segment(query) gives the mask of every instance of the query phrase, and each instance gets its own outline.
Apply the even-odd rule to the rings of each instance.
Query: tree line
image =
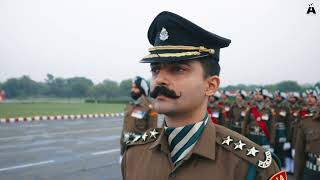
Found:
[[[80,98],[103,99],[121,98],[128,99],[129,97],[132,80],[128,79],[124,80],[119,83],[113,80],[107,79],[100,83],[94,84],[92,80],[84,77],[77,77],[67,78],[55,77],[51,74],[47,74],[47,76],[44,82],[38,82],[33,80],[28,76],[25,75],[21,77],[17,78],[11,78],[2,83],[0,81],[0,90],[4,90],[7,98],[17,98],[40,97],[50,97],[73,98]],[[263,87],[271,91],[279,90],[284,91],[296,91],[300,92],[304,91],[313,87],[313,84],[300,85],[295,81],[283,81],[275,84],[260,86],[262,85],[247,85],[241,84],[235,85],[231,85],[221,88],[225,90],[234,90],[241,89],[251,91],[258,87]],[[320,85],[320,81],[316,84]]]
[[[77,77],[67,78],[55,77],[51,74],[47,74],[47,77],[44,82],[38,82],[33,80],[28,76],[24,75],[24,76],[17,78],[11,78],[0,84],[0,89],[4,90],[8,99],[13,98],[43,97],[50,97],[73,98],[86,98],[105,99],[125,97],[129,97],[130,90],[132,81],[131,79],[124,80],[119,83],[115,81],[107,79],[100,83],[94,84],[92,80],[84,77]]]

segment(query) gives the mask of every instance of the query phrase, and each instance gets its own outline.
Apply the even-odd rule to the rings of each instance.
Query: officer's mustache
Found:
[[[157,88],[156,86],[150,94],[151,97],[154,98],[159,97],[157,96],[162,95],[166,97],[174,99],[179,99],[177,98],[181,97],[181,92],[180,95],[178,95],[174,92],[176,91],[171,90],[164,86],[157,86]]]

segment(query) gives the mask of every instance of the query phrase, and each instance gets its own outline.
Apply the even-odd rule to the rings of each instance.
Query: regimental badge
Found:
[[[281,171],[277,173],[270,178],[270,180],[287,180],[287,176],[286,171]]]
[[[169,37],[167,30],[163,27],[160,33],[160,35],[159,39],[163,41],[167,40]]]
[[[272,160],[272,156],[270,151],[266,151],[265,154],[265,160],[263,161],[259,160],[258,165],[260,168],[268,168],[271,164]]]

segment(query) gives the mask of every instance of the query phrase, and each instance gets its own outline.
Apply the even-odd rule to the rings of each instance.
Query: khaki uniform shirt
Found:
[[[129,103],[125,109],[125,115],[123,125],[123,132],[126,133],[131,133],[129,132],[141,134],[145,132],[147,129],[152,128],[156,128],[157,126],[157,116],[156,112],[152,111],[152,106],[151,102],[147,97],[143,96],[139,99],[138,98],[138,103],[134,104],[135,103]],[[139,113],[141,113],[141,116],[139,116]]]
[[[252,113],[251,114],[251,110],[248,110],[248,112],[245,118],[244,123],[246,137],[247,137],[256,143],[262,146],[270,145],[275,143],[271,141],[274,140],[274,130],[275,129],[274,116],[269,106],[265,104],[262,104],[262,106],[260,106],[256,103],[252,103],[254,104],[251,104],[251,108],[256,105],[257,105],[257,110],[260,116],[261,120],[265,123],[271,139],[267,139],[266,135],[262,129],[259,125],[256,119]]]
[[[273,130],[272,134],[274,134],[272,137],[272,141],[270,141],[274,144],[279,143],[284,143],[288,141],[290,124],[291,115],[290,114],[289,104],[285,101],[281,101],[283,102],[277,103],[275,104],[271,110],[272,110],[274,117],[274,125],[275,127],[271,130]]]
[[[137,100],[137,101],[129,103],[126,107],[124,112],[125,114],[123,123],[123,127],[120,140],[121,149],[121,153],[122,155],[126,148],[126,142],[130,139],[134,138],[134,134],[143,134],[147,129],[152,128],[156,128],[157,126],[157,114],[156,112],[152,110],[152,106],[151,102],[147,97],[143,96]]]
[[[196,144],[187,156],[175,166],[172,163],[170,156],[168,141],[163,129],[158,129],[159,133],[156,138],[149,136],[143,140],[143,139],[130,143],[128,149],[123,157],[122,166],[122,174],[124,180],[166,180],[170,179],[183,180],[196,180],[194,179],[209,180],[215,179],[224,180],[237,180],[246,179],[250,168],[252,169],[255,174],[253,179],[257,179],[266,180],[279,171],[277,164],[271,157],[270,153],[248,139],[231,130],[219,125],[215,125],[209,121]],[[247,155],[249,151],[253,146],[259,151],[255,156]],[[240,140],[247,145],[236,149],[234,143],[238,143]],[[233,140],[228,143],[224,142],[228,136]],[[265,168],[258,167],[258,164]],[[150,136],[150,131],[146,132]]]
[[[300,111],[301,109],[301,105],[300,107],[298,103],[296,103],[290,106],[291,121],[290,119],[290,127],[289,136],[288,136],[290,143],[291,141],[291,145],[293,148],[295,147],[297,131],[298,128],[297,128],[299,121],[300,123],[301,117]]]
[[[306,118],[301,120],[301,122],[298,127],[297,138],[297,140],[295,144],[295,158],[294,165],[295,163],[294,172],[294,179],[299,180],[301,180],[303,175],[304,168],[314,169],[318,172],[320,172],[320,118],[319,111],[315,113],[309,113],[306,117]]]
[[[227,124],[224,112],[225,112],[224,107],[221,101],[217,101],[213,103],[209,103],[208,107],[209,107],[211,111],[211,115],[209,114],[210,117],[215,119],[219,125],[226,126],[227,126]]]
[[[247,113],[248,109],[247,103],[243,102],[243,104],[239,105],[239,104],[235,102],[231,108],[230,113],[230,129],[231,129],[240,133],[243,135],[245,134],[244,121],[245,117]]]

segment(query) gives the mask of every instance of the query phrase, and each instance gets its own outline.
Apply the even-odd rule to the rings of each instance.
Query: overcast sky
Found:
[[[139,75],[150,79],[150,72],[148,64],[140,64],[139,60],[148,53],[147,49],[152,46],[147,41],[147,30],[154,17],[163,10],[171,11],[188,19],[209,31],[233,40],[229,47],[221,50],[220,61],[222,69],[221,76],[222,86],[241,83],[250,84],[268,84],[286,80],[294,80],[300,83],[314,83],[320,80],[320,0],[269,0],[261,1],[251,0],[219,1],[215,0],[201,1],[191,1],[183,0],[179,1],[167,0],[156,1],[148,0],[119,0],[115,1],[101,0],[0,0],[0,83],[11,77],[19,77],[23,75],[29,75],[33,80],[42,81],[46,78],[46,74],[50,73],[57,77],[68,77],[83,76],[91,79],[96,83],[106,79],[119,81]],[[306,15],[308,4],[314,2],[317,15]]]

